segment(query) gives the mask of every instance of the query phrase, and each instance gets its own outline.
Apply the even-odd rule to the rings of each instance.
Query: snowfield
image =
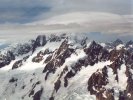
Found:
[[[112,45],[113,52],[109,47],[106,52],[107,43],[101,43],[101,45],[95,42],[88,42],[84,36],[79,36],[75,37],[75,34],[68,38],[64,38],[60,40],[58,36],[51,39],[52,42],[48,41],[44,46],[40,46],[36,47],[35,52],[31,51],[25,54],[14,57],[16,58],[10,62],[10,64],[0,68],[0,100],[102,100],[92,91],[96,91],[98,94],[103,88],[102,97],[100,98],[109,98],[110,94],[107,92],[113,88],[113,94],[114,100],[119,100],[120,96],[120,91],[127,91],[127,96],[132,98],[132,92],[127,90],[127,86],[131,86],[128,82],[130,75],[126,73],[132,73],[132,69],[128,71],[127,66],[131,67],[130,64],[128,66],[125,62],[124,57],[129,57],[122,51],[125,46],[123,44],[119,44],[115,47]],[[15,67],[15,69],[13,69],[14,64],[19,61],[19,67]],[[93,90],[89,90],[87,86],[92,85],[91,87]],[[41,39],[39,45],[43,45],[42,37]],[[121,52],[123,53],[123,58],[120,58]],[[26,60],[22,58],[29,56]],[[107,83],[102,82],[107,80]],[[41,52],[47,52],[44,54]],[[49,57],[49,59],[46,63],[46,61]],[[91,80],[91,83],[88,82]]]

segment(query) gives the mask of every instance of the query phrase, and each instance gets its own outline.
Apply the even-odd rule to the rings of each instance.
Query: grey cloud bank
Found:
[[[44,18],[47,18],[68,12],[82,11],[105,12],[118,14],[125,15],[125,14],[127,15],[132,14],[133,10],[132,8],[133,0],[24,0],[0,0],[0,22],[3,23],[7,22],[12,23],[24,23],[29,22],[28,20],[32,21],[36,19],[35,17],[37,17],[37,18],[42,15],[46,15],[42,17]]]
[[[26,1],[18,0],[0,0],[0,41],[12,41],[16,40],[16,41],[20,40],[19,38],[20,36],[22,40],[27,39],[29,39],[38,35],[39,34],[47,33],[70,32],[87,32],[85,33],[97,32],[101,35],[100,33],[109,35],[111,34],[116,35],[127,36],[132,36],[133,34],[132,27],[133,29],[133,0],[24,0]]]

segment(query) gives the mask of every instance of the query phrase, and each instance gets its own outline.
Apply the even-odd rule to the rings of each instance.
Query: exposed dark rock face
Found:
[[[29,93],[29,97],[33,95],[34,95],[34,90],[31,90],[30,95]]]
[[[117,69],[120,69],[120,66],[125,63],[126,64],[128,63],[126,62],[131,62],[131,61],[130,57],[131,59],[130,55],[131,56],[129,52],[124,49],[120,49],[122,50],[112,50],[110,53],[110,61],[114,62],[109,66],[113,69],[115,75],[116,73],[117,75]]]
[[[34,52],[35,51],[37,47],[43,46],[47,43],[46,36],[44,35],[39,35],[36,39],[36,40],[33,45],[33,51],[31,52]]]
[[[50,99],[48,100],[54,100],[54,97],[50,97]]]
[[[72,70],[68,72],[64,78],[64,87],[67,87],[68,85],[68,78],[71,78],[76,75],[75,74]]]
[[[18,44],[16,48],[13,49],[16,49],[12,51],[15,51],[14,54],[15,55],[17,56],[29,53],[31,50],[32,52],[34,42],[31,41],[30,43],[20,44]]]
[[[66,34],[57,35],[51,34],[49,38],[49,41],[52,42],[57,42],[61,41],[61,40],[66,38]]]
[[[61,37],[60,37],[56,35],[52,34],[49,39],[50,42],[56,42],[61,41]]]
[[[10,64],[11,61],[14,60],[15,60],[15,56],[17,56],[29,53],[31,51],[33,51],[34,52],[37,47],[44,46],[45,45],[47,41],[46,42],[46,37],[44,36],[38,36],[36,40],[37,41],[32,41],[29,43],[22,44],[18,44],[17,46],[12,48],[12,49],[8,51],[4,54],[0,54],[0,68]],[[26,57],[25,60],[27,59]]]
[[[129,76],[132,75],[130,71],[131,65],[133,65],[132,54],[126,50],[125,49],[117,50],[113,49],[115,50],[110,51],[109,56],[107,56],[108,58],[108,60],[112,61],[112,64],[108,66],[106,66],[112,68],[113,71],[115,75],[116,75],[115,80],[117,80],[117,82],[119,82],[118,75],[118,70],[122,70],[120,68],[122,64],[125,64],[126,66],[126,71],[125,73],[128,78],[127,83],[128,83],[127,88],[123,91],[120,90],[119,93],[119,100],[132,100],[132,98],[133,98],[131,94],[133,93],[132,80],[133,79]],[[105,87],[108,83],[108,80],[107,69],[105,66],[102,70],[102,73],[98,73],[98,72],[91,74],[93,75],[89,78],[88,85],[88,91],[90,91],[90,94],[96,95],[97,100],[114,100],[114,91],[113,93],[114,89],[113,88],[109,90],[109,89],[104,88],[104,85]],[[103,95],[104,93],[104,97]]]
[[[133,41],[131,40],[127,42],[125,46],[128,47],[131,45],[133,45]]]
[[[41,96],[43,91],[43,88],[42,88],[38,91],[37,91],[33,97],[33,100],[41,100]]]
[[[27,50],[25,52],[25,48],[22,48],[22,52],[21,50],[19,54],[23,54],[32,50],[34,52],[38,47],[43,46],[48,42],[48,43],[53,42],[60,42],[64,40],[61,44],[56,50],[50,52],[51,48],[45,50],[45,51],[41,50],[41,51],[37,53],[35,57],[33,57],[32,62],[40,63],[40,62],[44,60],[45,57],[47,57],[44,62],[44,67],[43,72],[44,74],[38,73],[41,69],[42,68],[38,68],[40,69],[30,74],[32,77],[28,79],[30,85],[27,86],[26,82],[22,83],[20,87],[21,91],[27,90],[28,86],[32,86],[31,87],[25,95],[21,96],[25,100],[26,96],[33,99],[34,100],[39,100],[43,99],[43,97],[41,98],[43,92],[45,92],[45,85],[49,87],[49,83],[52,85],[53,89],[50,88],[50,96],[46,94],[49,100],[53,100],[55,99],[57,100],[56,95],[57,97],[60,92],[62,92],[62,88],[68,90],[75,84],[78,85],[78,82],[72,82],[74,77],[74,81],[79,78],[77,76],[83,74],[83,78],[85,77],[85,81],[84,79],[83,83],[79,81],[80,86],[84,85],[83,88],[84,90],[84,86],[88,91],[88,95],[94,95],[96,96],[96,100],[115,100],[116,95],[117,96],[119,100],[133,100],[133,52],[130,51],[131,45],[133,44],[132,40],[128,42],[125,47],[118,50],[116,48],[119,44],[123,44],[124,45],[122,41],[121,40],[117,40],[114,42],[109,44],[109,46],[110,50],[103,46],[103,47],[99,44],[94,41],[93,41],[88,48],[87,43],[87,38],[82,39],[80,43],[75,45],[74,43],[70,44],[68,44],[72,42],[69,42],[65,35],[55,36],[57,35],[51,35],[47,40],[45,36],[38,36],[36,40],[36,41],[33,42],[32,49],[27,46],[26,45]],[[2,55],[0,57],[0,67],[3,66],[8,65],[11,61],[15,59],[14,53],[10,52],[6,53],[8,54]],[[21,67],[26,62],[29,57],[29,56],[24,57],[24,58],[19,60],[14,63],[12,69],[15,69]],[[17,88],[21,82],[18,78],[23,79],[26,77],[19,78],[21,77],[17,78],[12,77],[10,80],[8,80],[11,85]],[[122,79],[128,83],[124,85],[124,89],[120,87],[121,83],[121,79]],[[36,85],[37,87],[44,86],[44,88],[42,88],[38,91],[36,91]],[[108,66],[106,63],[103,67],[102,64],[107,61],[111,61]],[[83,57],[77,54],[81,51],[84,52]],[[71,54],[73,59],[74,59],[73,56],[77,57],[76,60],[72,60],[67,58],[71,57]],[[128,79],[124,79],[121,75],[121,74],[125,74],[127,78]],[[42,80],[42,76],[43,78],[45,74],[45,76],[45,80]],[[77,92],[76,87],[76,90],[74,86],[74,92]],[[52,79],[48,77],[52,76]],[[101,65],[98,66],[99,62]],[[76,43],[80,42],[78,41],[78,39]],[[53,77],[54,77],[56,78],[54,80]],[[85,69],[87,69],[87,73]],[[112,82],[111,78],[113,78]],[[87,78],[88,81],[86,81]],[[47,93],[47,88],[46,91]]]
[[[23,85],[22,88],[23,90],[25,87],[25,85]]]
[[[22,55],[29,53],[31,50],[32,52],[33,46],[33,42],[32,41],[28,42],[30,43],[18,44],[14,47],[10,47],[12,48],[8,50],[5,50],[6,53],[4,54],[0,54],[0,68],[10,64],[10,63],[13,59],[14,61],[16,57]],[[25,58],[25,61],[28,57],[27,55],[24,59],[23,57],[23,61]]]
[[[108,77],[107,72],[107,68],[106,65],[103,69],[99,69],[94,73],[93,73],[89,79],[88,84],[88,92],[89,90],[91,95],[96,95],[97,100],[114,100],[113,90],[109,90],[103,87],[106,86],[108,83]]]
[[[44,55],[49,54],[51,54],[53,52],[48,49],[45,49],[44,54],[43,52]]]
[[[48,63],[52,58],[52,55],[49,55],[44,62],[44,63]]]
[[[105,43],[105,47],[104,48],[108,49],[106,50],[111,50],[116,48],[117,46],[121,44],[124,45],[123,41],[119,39],[117,39],[113,42]]]
[[[110,60],[112,61],[116,61],[114,60],[121,59],[119,60],[123,61],[121,60],[126,61],[130,58],[130,53],[124,49],[120,49],[122,50],[112,50],[110,53]]]
[[[18,60],[20,61],[17,61],[13,64],[12,69],[14,69],[18,68],[23,65],[22,62],[22,60]]]
[[[25,57],[21,60],[16,61],[13,65],[12,68],[12,69],[16,69],[22,66],[25,61],[26,63],[26,60],[30,57],[28,56]]]
[[[38,56],[35,56],[32,60],[32,62],[37,62],[38,63],[43,60],[43,56],[44,56],[43,52],[40,51],[37,55]]]
[[[56,91],[57,92],[61,85],[61,81],[59,80],[58,79],[54,85],[54,88]]]
[[[33,96],[35,98],[35,100],[38,100],[39,99],[40,100],[39,98],[40,98],[41,94],[43,90],[43,88],[41,88],[42,89],[35,93],[35,91],[34,90],[36,86],[40,84],[40,81],[37,82],[35,84],[32,85],[32,89],[30,90],[30,92],[29,92],[29,97]],[[36,94],[34,95],[34,93]],[[34,96],[33,95],[34,95]],[[38,98],[38,99],[37,99]]]
[[[84,49],[87,45],[87,40],[88,38],[87,37],[85,38],[81,41],[81,45],[83,46]]]
[[[91,65],[92,66],[96,63],[98,63],[98,61],[107,61],[109,58],[109,52],[100,45],[98,44],[94,41],[93,41],[89,47],[84,49],[85,53],[86,53],[87,57],[83,59],[79,59],[76,63],[72,68],[73,69],[68,72],[67,73],[64,78],[64,87],[67,87],[68,85],[68,79],[74,77],[78,71],[80,71],[82,68],[82,66],[86,66]]]
[[[64,63],[66,58],[70,57],[70,55],[75,51],[71,48],[69,48],[68,40],[66,40],[68,39],[64,40],[58,50],[54,52],[54,55],[53,53],[52,58],[50,57],[48,57],[52,59],[48,62],[43,71],[43,73],[47,72],[46,75],[45,79],[47,79],[47,78],[49,74],[50,73],[54,73],[57,68],[58,67],[62,66]]]
[[[9,64],[11,64],[9,63],[13,60],[15,60],[15,58],[14,54],[10,51],[7,52],[7,53],[3,55],[2,53],[0,56],[0,68],[5,66]]]
[[[115,46],[115,47],[119,45],[119,44],[123,44],[123,42],[119,39],[118,39],[113,42],[113,46]]]
[[[38,63],[43,60],[43,57],[47,54],[53,53],[48,50],[50,49],[46,49],[43,53],[43,51],[41,51],[36,55],[38,56],[35,56],[32,60],[32,62],[37,62]]]
[[[88,57],[87,58],[85,62],[88,64],[86,65],[92,65],[92,66],[99,61],[107,61],[109,58],[109,52],[100,45],[98,44],[94,41],[93,41],[89,47],[90,48],[87,48],[84,50]]]
[[[130,70],[130,69],[133,65],[133,64],[131,65],[127,65],[126,74],[128,78],[127,83],[126,91],[124,93],[124,98],[127,98],[123,100],[132,100],[133,98],[133,94],[132,96],[133,92],[133,81],[132,74]]]
[[[24,63],[29,57],[29,54],[27,57],[26,55],[23,59]]]
[[[133,41],[131,40],[127,42],[125,46],[126,49],[131,53],[133,53]]]
[[[91,94],[97,94],[97,91],[100,91],[102,89],[103,91],[103,86],[105,86],[108,82],[107,78],[108,79],[107,73],[107,69],[105,66],[102,70],[102,73],[99,71],[100,69],[96,71],[96,72],[92,74],[88,82],[88,92],[89,90]]]
[[[124,91],[120,91],[119,94],[119,100],[131,100],[129,99],[128,98],[126,94],[125,91],[123,92]]]
[[[14,61],[17,55],[18,56],[29,53],[31,51],[33,46],[32,47],[32,43],[28,43],[30,44],[26,43],[24,44],[18,44],[15,48],[14,46],[11,50],[7,50],[5,54],[0,54],[0,68],[10,64],[10,63],[13,59]],[[30,56],[25,56],[27,57],[23,58],[23,60],[25,60]]]
[[[17,79],[13,77],[8,81],[11,83],[15,82],[19,79]]]
[[[12,53],[14,52],[8,51],[7,54],[8,59],[10,60],[14,60],[15,58],[14,54]]]

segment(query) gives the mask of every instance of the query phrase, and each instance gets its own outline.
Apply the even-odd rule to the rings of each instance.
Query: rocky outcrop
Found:
[[[29,92],[29,96],[28,94],[29,97],[33,96],[33,99],[38,100],[40,100],[40,97],[42,93],[43,89],[42,87],[40,91],[39,89],[39,91],[35,93],[35,90],[36,86],[40,84],[40,81],[36,82],[36,83],[32,85],[32,88]]]
[[[43,88],[42,88],[38,91],[37,91],[33,97],[33,100],[41,100],[41,96],[43,91]]]
[[[89,79],[88,84],[88,91],[90,91],[90,94],[94,94],[97,95],[100,91],[103,92],[107,89],[103,88],[103,86],[107,85],[108,81],[107,69],[106,65],[103,69],[99,69],[94,73],[93,73]]]
[[[87,42],[88,38],[86,37],[83,39],[82,39],[80,44],[84,47],[83,48],[87,47]]]
[[[22,66],[25,61],[26,63],[26,60],[30,57],[28,56],[27,56],[22,59],[15,62],[12,67],[12,71],[14,69],[16,69]]]
[[[133,69],[132,66],[133,68],[133,61],[132,59],[132,64],[130,63],[127,64],[126,73],[125,73],[128,79],[127,80],[127,84],[126,89],[123,93],[122,91],[122,96],[124,99],[122,100],[132,100],[133,98],[133,94],[132,96],[133,92],[133,80],[132,76],[133,72],[132,74],[131,69]]]
[[[54,87],[55,91],[57,92],[59,89],[61,85],[61,81],[59,79],[55,82]]]
[[[24,64],[21,63],[24,61],[21,60],[16,61],[13,65],[12,68],[13,69],[15,69],[20,67]]]
[[[39,35],[36,39],[33,45],[33,49],[32,52],[34,52],[35,51],[37,47],[43,46],[47,43],[46,36],[44,35]]]
[[[127,42],[125,46],[126,47],[133,46],[133,41],[131,40]]]
[[[61,40],[66,38],[66,34],[57,35],[51,34],[48,40],[51,42],[57,42],[61,41]]]
[[[40,51],[37,55],[38,56],[35,56],[32,60],[32,62],[37,62],[38,63],[43,60],[44,53]]]
[[[69,48],[68,40],[66,40],[68,39],[64,40],[58,49],[58,50],[55,51],[50,60],[46,65],[43,71],[44,74],[46,71],[46,75],[45,80],[46,80],[49,74],[50,73],[54,73],[57,68],[58,67],[62,66],[66,59],[66,58],[70,57],[70,55],[75,51],[71,48]]]
[[[34,58],[33,56],[32,62],[37,62],[38,63],[43,60],[43,57],[47,54],[53,53],[48,50],[50,49],[46,49],[43,53],[43,51],[41,51],[38,53],[37,54]]]
[[[114,97],[114,90],[112,89],[106,89],[105,87],[108,83],[107,66],[106,68],[106,65],[103,69],[99,69],[94,73],[92,74],[88,81],[88,91],[89,91],[91,95],[96,95],[96,99],[99,100],[115,100]]]
[[[100,45],[98,44],[94,41],[93,41],[89,47],[84,49],[84,51],[86,54],[88,56],[82,59],[80,59],[76,62],[74,66],[72,66],[71,70],[68,72],[66,74],[64,78],[64,87],[67,87],[68,85],[68,79],[74,77],[78,71],[80,71],[82,69],[82,65],[83,66],[87,67],[89,65],[93,66],[94,64],[99,62],[100,61],[107,61],[109,58],[109,52]]]
[[[113,43],[114,48],[115,47],[119,45],[119,44],[123,44],[122,40],[118,39],[116,39]]]
[[[119,92],[119,100],[132,100],[132,94],[131,96],[133,88],[132,85],[132,78],[129,76],[132,75],[130,70],[132,65],[133,65],[132,54],[126,50],[125,49],[115,50],[115,49],[111,51],[109,52],[108,61],[109,59],[112,63],[111,65],[107,66],[102,69],[102,73],[97,71],[98,72],[93,73],[91,77],[89,78],[88,85],[88,90],[92,95],[96,95],[97,100],[114,100],[115,95],[114,97],[115,92],[113,91],[115,91],[113,87],[109,89],[107,89],[105,88],[108,83],[108,76],[107,72],[108,74],[107,68],[112,68],[112,69],[114,73],[114,75],[116,75],[115,79],[119,84],[119,80],[118,76],[120,77],[118,73],[118,70],[121,70],[121,65],[123,64],[127,65],[125,66],[126,68],[126,72],[122,74],[126,74],[127,78],[128,76],[127,84],[128,82],[126,89],[124,90],[118,90]]]
[[[65,91],[66,95],[73,96],[73,92],[74,93],[79,96],[83,94],[87,95],[86,97],[93,95],[92,97],[96,97],[96,100],[115,100],[116,96],[120,100],[133,100],[133,77],[132,79],[133,73],[133,53],[128,49],[132,47],[132,40],[126,44],[128,48],[124,47],[118,50],[115,48],[120,44],[124,45],[121,40],[117,40],[113,43],[109,43],[110,49],[107,49],[104,45],[102,46],[95,41],[91,42],[90,47],[87,43],[87,37],[79,41],[78,38],[76,42],[71,41],[64,35],[51,35],[47,40],[45,36],[39,36],[33,43],[33,47],[32,52],[37,54],[34,56],[30,62],[39,66],[39,69],[25,72],[20,74],[12,74],[16,77],[11,77],[11,79],[8,79],[8,87],[6,87],[3,94],[10,93],[14,93],[15,95],[15,90],[19,91],[20,90],[22,91],[23,95],[19,97],[25,100],[28,98],[34,100],[40,100],[44,99],[51,100],[55,100],[59,99],[58,95],[62,96],[61,93]],[[30,60],[28,57],[30,56],[25,56],[24,58],[19,60],[14,63],[12,69],[15,69],[20,67]],[[50,42],[54,42],[58,44],[61,43],[56,49],[50,48],[46,49],[45,47],[40,49],[40,52],[33,52],[39,47],[44,46],[46,43],[55,44]],[[9,52],[8,54],[2,56],[2,60],[0,59],[1,63],[2,61],[6,62],[10,63],[15,57],[13,53]],[[68,97],[64,97],[63,100],[68,100]],[[84,89],[89,91],[88,93],[83,91]],[[15,87],[17,89],[10,89]],[[124,84],[122,88],[121,84]],[[10,75],[12,75],[9,70]],[[83,83],[82,81],[81,77],[83,79]],[[16,72],[17,70],[12,71]],[[50,88],[49,90],[49,86],[51,86]],[[23,52],[24,50],[20,51]],[[41,67],[44,66],[44,68]],[[29,76],[29,78],[26,77]],[[2,85],[5,86],[7,85]]]
[[[67,87],[68,85],[68,78],[71,78],[76,75],[75,74],[72,70],[68,72],[67,72],[66,76],[64,78],[64,87]]]
[[[18,79],[17,79],[13,77],[9,80],[10,83],[17,82]]]
[[[49,39],[50,42],[57,42],[61,41],[61,38],[59,36],[52,34]]]
[[[0,54],[0,68],[10,64],[11,61],[14,60],[15,60],[15,56],[14,55],[11,51],[6,51],[8,52],[4,54]]]
[[[32,52],[34,42],[32,41],[28,42],[30,43],[19,44],[12,50],[15,56],[23,55],[29,53],[31,50]]]
[[[100,45],[98,44],[94,41],[93,41],[89,47],[90,48],[87,48],[84,50],[87,55],[87,58],[85,62],[88,64],[86,65],[91,65],[92,66],[99,61],[107,61],[109,58],[109,52]]]
[[[117,70],[121,68],[119,67],[123,64],[127,64],[127,62],[131,62],[131,56],[130,52],[129,52],[124,49],[120,49],[122,50],[112,50],[110,53],[110,59],[109,57],[110,61],[114,62],[109,66],[113,69],[115,75],[116,73],[117,75]]]
[[[54,97],[50,97],[50,99],[48,100],[54,100]]]
[[[44,63],[46,63],[50,62],[52,58],[52,54],[50,55],[45,59]]]

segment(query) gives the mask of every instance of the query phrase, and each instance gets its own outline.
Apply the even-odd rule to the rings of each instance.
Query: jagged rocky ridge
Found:
[[[119,39],[111,43],[106,43],[104,46],[94,41],[88,42],[86,37],[78,41],[77,39],[75,40],[64,34],[60,35],[51,35],[49,38],[44,35],[39,36],[29,45],[30,47],[26,52],[21,49],[22,50],[17,56],[14,52],[8,51],[5,56],[1,56],[0,63],[0,82],[1,80],[0,87],[0,100],[59,100],[118,100],[133,100],[133,77],[132,79],[133,71],[133,53],[132,51],[133,47],[133,43],[131,40],[125,44]]]

